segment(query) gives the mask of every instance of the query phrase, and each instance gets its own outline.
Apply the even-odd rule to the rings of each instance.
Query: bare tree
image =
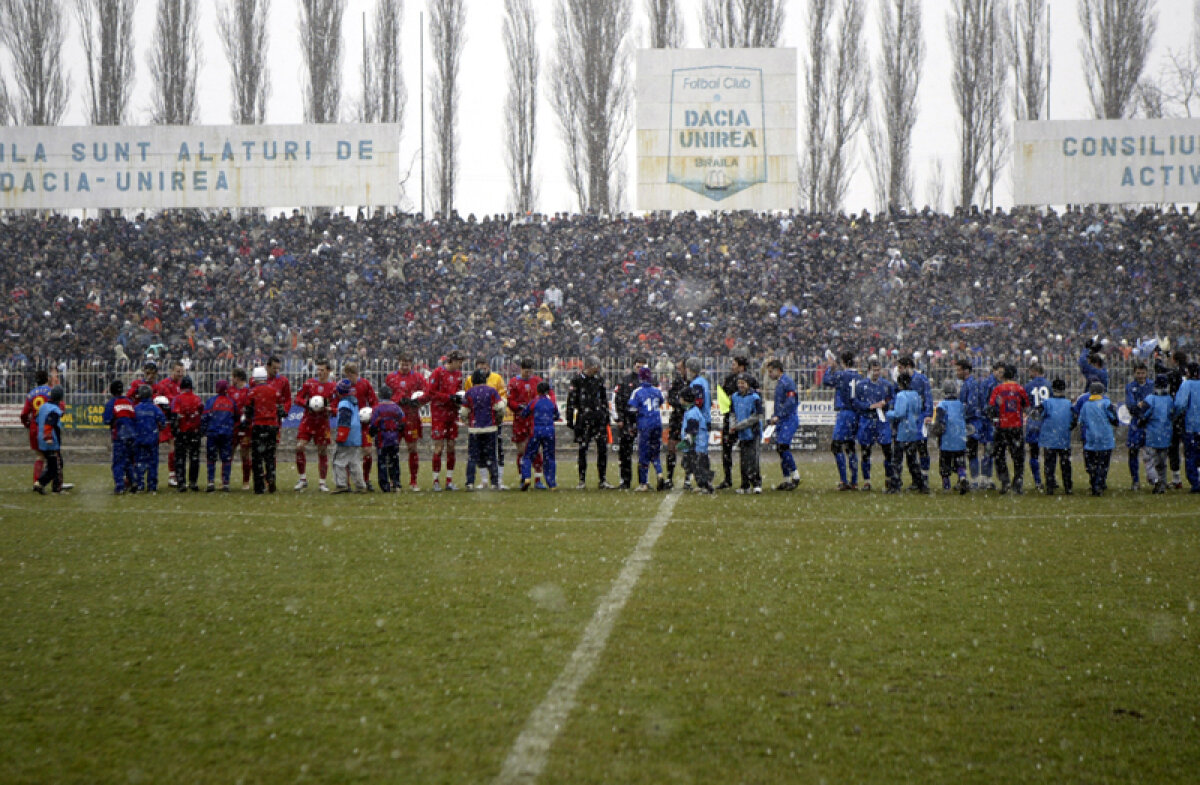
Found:
[[[10,104],[7,87],[1,74],[0,76],[0,125],[7,125],[11,117],[11,113]]]
[[[125,121],[134,79],[134,56],[133,17],[138,0],[75,0],[80,29],[88,83],[89,119],[94,125],[120,125]]]
[[[231,70],[231,118],[235,124],[260,124],[264,123],[266,101],[269,94],[269,79],[266,65],[267,23],[270,0],[231,0],[218,14],[218,29]]]
[[[457,175],[457,114],[459,95],[458,76],[463,48],[465,44],[465,28],[466,14],[464,0],[429,0],[430,24],[430,41],[434,54],[434,69],[429,81],[433,103],[432,110],[433,132],[435,149],[434,186],[437,196],[437,210],[446,216],[452,212]]]
[[[704,0],[702,8],[702,27],[705,46],[711,48],[758,48],[778,46],[782,31],[784,14],[784,0]]]
[[[835,27],[837,34],[830,77],[827,81],[828,97],[825,103],[829,118],[827,126],[826,157],[818,207],[823,213],[835,213],[841,209],[853,170],[850,158],[854,138],[862,127],[869,111],[870,68],[862,33],[865,13],[863,0],[841,0],[840,16]]]
[[[536,145],[536,126],[539,71],[539,55],[536,43],[537,20],[530,0],[505,0],[505,17],[503,31],[509,70],[509,89],[506,105],[505,124],[511,204],[518,211],[524,213],[534,211],[537,197],[533,168]]]
[[[188,125],[193,122],[196,111],[196,95],[199,49],[195,0],[158,0],[154,47],[148,59],[153,87],[151,121],[156,124],[175,125]]]
[[[685,38],[682,18],[676,0],[646,0],[646,9],[650,24],[650,48],[682,48]]]
[[[1134,91],[1133,101],[1136,115],[1151,119],[1161,119],[1167,116],[1166,105],[1167,101],[1164,89],[1157,80],[1150,78],[1140,80]]]
[[[364,90],[360,118],[364,122],[402,123],[407,93],[401,70],[400,39],[403,16],[403,0],[377,0],[375,9],[374,34],[370,41],[365,43],[363,59],[363,78]]]
[[[631,93],[626,41],[631,25],[631,0],[558,0],[555,10],[556,44],[551,70],[551,103],[557,115],[565,144],[568,179],[576,194],[580,210],[586,212],[616,212],[622,203],[624,170],[620,162],[631,126],[630,103]]]
[[[1008,28],[1007,45],[1014,78],[1014,107],[1016,120],[1037,120],[1042,119],[1046,97],[1049,44],[1046,24],[1047,0],[1013,0],[1011,19]]]
[[[1125,116],[1147,63],[1157,23],[1154,0],[1079,0],[1078,13],[1083,35],[1080,45],[1090,98],[1097,118],[1120,118]]]
[[[338,121],[341,95],[342,45],[342,22],[346,0],[300,0],[300,18],[299,22],[300,40],[305,68],[304,114],[307,123],[334,123]]]
[[[833,0],[810,0],[807,30],[808,37],[807,116],[807,160],[803,163],[800,181],[802,197],[809,211],[816,212],[820,207],[827,155],[826,144],[829,119],[825,104],[829,49],[828,32],[833,12]]]
[[[66,110],[68,92],[62,60],[62,52],[66,37],[65,15],[60,0],[1,0],[0,7],[0,39],[11,55],[17,90],[10,112],[15,122],[30,126],[57,125]]]
[[[985,184],[991,194],[996,176],[998,152],[1006,146],[1007,133],[1001,122],[1006,91],[1007,71],[1001,34],[998,27],[1007,15],[1001,0],[953,0],[947,16],[947,32],[953,60],[952,88],[959,113],[960,130],[959,205],[966,208],[974,203],[981,184]]]
[[[927,205],[935,211],[940,212],[944,203],[946,184],[946,177],[944,164],[941,156],[931,160],[929,178],[926,183],[925,201]]]
[[[881,5],[880,22],[880,40],[891,43],[882,49],[878,70],[878,88],[880,104],[868,127],[868,135],[872,152],[872,174],[878,207],[883,210],[904,209],[913,203],[913,184],[910,164],[912,133],[917,114],[917,92],[924,56],[919,0],[884,0]]]
[[[1194,42],[1185,53],[1168,50],[1167,60],[1161,67],[1158,83],[1163,102],[1164,116],[1182,116],[1190,118],[1200,114],[1200,55]]]

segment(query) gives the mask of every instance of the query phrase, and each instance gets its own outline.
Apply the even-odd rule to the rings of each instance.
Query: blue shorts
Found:
[[[798,428],[798,421],[790,419],[787,421],[781,422],[776,425],[774,436],[776,443],[782,447],[790,448],[791,443]]]
[[[658,428],[640,429],[638,435],[639,465],[649,465],[659,460],[660,456],[662,441],[661,424]]]
[[[206,461],[215,464],[218,460],[223,463],[231,461],[232,457],[232,452],[233,440],[232,434],[220,435],[222,434],[209,434],[207,437],[206,448]]]
[[[833,431],[832,441],[836,442],[845,441],[853,441],[856,437],[858,429],[858,414],[852,410],[848,409],[843,409],[836,412],[836,419]]]
[[[980,444],[990,444],[994,441],[993,434],[993,426],[991,421],[987,419],[978,419],[976,420],[969,420],[967,424],[967,435],[968,441],[973,440]]]
[[[872,444],[890,445],[892,441],[892,427],[890,423],[885,423],[869,417],[864,416],[859,424],[857,436],[858,441],[861,446],[868,446]]]
[[[1140,449],[1145,447],[1146,437],[1146,430],[1143,428],[1129,427],[1127,433],[1127,448]]]

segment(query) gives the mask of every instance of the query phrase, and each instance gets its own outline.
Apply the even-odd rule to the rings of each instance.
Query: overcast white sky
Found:
[[[503,2],[499,0],[466,0],[468,23],[461,75],[460,164],[456,206],[462,214],[499,212],[508,209],[508,185],[502,138],[506,70],[502,39]],[[945,29],[950,0],[924,0],[923,26],[927,53],[922,75],[913,156],[917,203],[924,204],[933,163],[940,157],[946,170],[947,202],[953,185],[957,149],[956,115],[950,89],[951,68]],[[296,0],[272,0],[268,49],[271,84],[267,123],[303,123]],[[1051,120],[1091,117],[1080,57],[1077,0],[1050,0],[1052,37]],[[202,124],[227,124],[230,120],[229,69],[216,32],[216,7],[225,0],[201,0],[202,53],[199,116]],[[557,123],[548,102],[542,100],[536,166],[541,186],[540,209],[547,212],[578,209],[564,176]],[[405,78],[410,96],[401,144],[402,160],[414,159],[419,148],[419,13],[426,8],[422,0],[406,0],[403,36]],[[344,81],[341,117],[351,121],[361,89],[360,70],[364,12],[369,26],[375,0],[349,0],[344,23]],[[1168,49],[1185,50],[1192,25],[1192,0],[1158,0],[1159,26],[1150,68],[1156,72]],[[131,119],[135,125],[148,123],[150,83],[147,64],[157,0],[140,0],[134,36],[139,53]],[[85,90],[73,11],[68,46],[72,91],[65,125],[85,124]],[[848,210],[873,209],[873,193],[865,161],[865,138],[860,138],[855,152],[856,170],[846,205]],[[803,49],[808,0],[788,0],[782,45]],[[553,0],[536,0],[543,65],[543,96],[553,39]],[[688,46],[700,46],[699,19],[700,0],[681,0]],[[644,45],[647,27],[642,0],[634,0],[635,43]],[[872,51],[877,51],[877,0],[868,3],[867,30]],[[1012,198],[1011,183],[1006,176],[996,195],[996,204],[1008,206]],[[631,199],[636,175],[632,138],[627,146]],[[416,168],[408,190],[414,206],[418,199]],[[803,90],[804,55],[798,55],[799,83]]]

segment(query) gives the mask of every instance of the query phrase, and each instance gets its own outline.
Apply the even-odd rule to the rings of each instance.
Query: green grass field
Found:
[[[1200,765],[1200,641],[1192,631],[1200,592],[1200,499],[1177,491],[1162,497],[1118,491],[1106,497],[892,496],[830,492],[834,470],[827,462],[803,465],[802,490],[754,497],[681,495],[551,745],[539,783],[1195,782]],[[110,496],[104,466],[68,466],[75,493],[45,498],[29,493],[27,467],[0,467],[0,783],[492,782],[547,691],[569,664],[597,612],[667,495],[608,492],[405,494],[331,497],[317,493]]]

